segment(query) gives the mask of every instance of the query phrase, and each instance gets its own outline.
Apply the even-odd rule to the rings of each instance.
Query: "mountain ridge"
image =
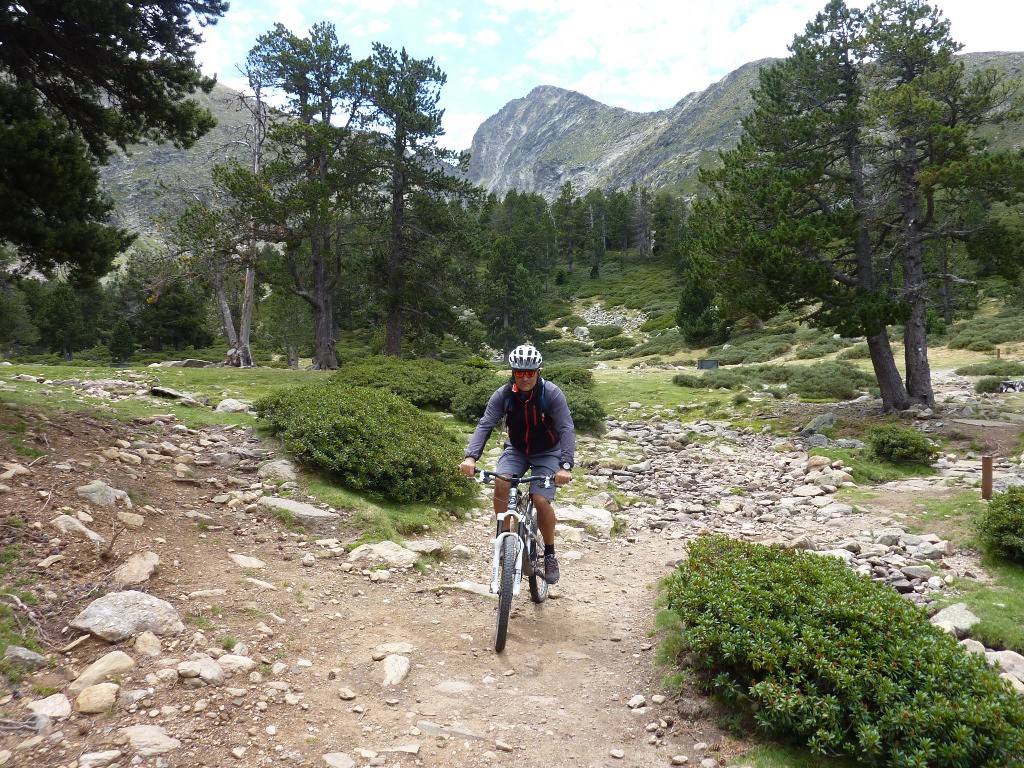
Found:
[[[687,94],[671,108],[644,114],[602,104],[584,95],[551,86],[537,86],[527,96],[511,101],[480,125],[472,140],[469,180],[500,196],[511,190],[540,193],[549,200],[556,198],[564,182],[571,182],[577,196],[594,189],[625,189],[637,184],[655,189],[669,187],[687,197],[695,196],[700,188],[696,171],[716,161],[719,152],[736,146],[742,133],[742,118],[754,108],[750,90],[757,87],[759,70],[779,59],[766,58],[744,64],[704,90]],[[989,65],[1018,80],[1024,79],[1024,52],[981,52],[961,55],[969,71]],[[1024,126],[1017,124],[1010,131],[998,131],[990,137],[995,148],[1020,147]]]
[[[778,59],[762,59],[744,64],[704,90],[688,93],[668,109],[644,113],[606,105],[584,94],[548,85],[537,86],[525,96],[512,100],[478,127],[472,143],[467,179],[500,196],[512,189],[539,193],[550,200],[557,197],[564,182],[571,182],[577,196],[594,189],[624,189],[636,184],[654,189],[669,188],[691,199],[700,192],[697,170],[717,161],[719,151],[735,147],[742,133],[741,119],[754,107],[750,92],[758,83],[758,71]],[[188,151],[165,144],[137,145],[127,154],[118,154],[100,171],[105,188],[115,201],[115,224],[152,236],[160,229],[160,219],[179,206],[183,195],[193,201],[209,187],[209,167],[235,156],[244,162],[248,151],[242,144],[247,120],[237,93],[219,83],[211,94],[196,94],[195,98],[214,113],[220,123]],[[1024,79],[1024,52],[987,52],[962,55],[969,68],[992,66],[1017,79]],[[993,131],[990,137],[995,148],[1021,148],[1024,126],[1019,123]]]

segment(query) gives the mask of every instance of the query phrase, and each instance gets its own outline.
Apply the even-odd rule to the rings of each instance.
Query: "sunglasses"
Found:
[[[534,370],[516,370],[513,375],[517,378],[532,378],[537,375],[538,371]]]

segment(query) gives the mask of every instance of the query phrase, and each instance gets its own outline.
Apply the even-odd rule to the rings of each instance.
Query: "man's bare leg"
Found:
[[[556,517],[551,502],[544,497],[538,494],[533,494],[532,499],[535,507],[538,513],[538,525],[541,531],[545,544],[550,545],[554,545],[555,537]]]

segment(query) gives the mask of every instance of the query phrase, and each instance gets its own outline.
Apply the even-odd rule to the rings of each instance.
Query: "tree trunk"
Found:
[[[335,348],[336,337],[332,303],[328,297],[325,301],[322,296],[320,301],[311,303],[313,314],[314,340],[314,355],[311,367],[315,370],[336,370],[339,366],[337,360]]]
[[[388,294],[386,304],[386,325],[384,355],[401,357],[404,313],[403,280],[404,245],[403,237],[405,206],[405,177],[400,164],[401,160],[396,158],[393,162],[391,188],[392,193],[391,209],[390,253],[388,267]],[[402,145],[398,136],[395,140],[396,153],[400,152]]]
[[[253,322],[253,301],[256,291],[256,270],[249,266],[246,270],[246,282],[242,300],[242,326],[239,330],[239,340],[238,344],[239,356],[239,365],[245,368],[253,368],[253,354],[249,344],[249,337],[252,332]]]
[[[900,203],[904,224],[902,251],[902,261],[905,298],[912,308],[911,316],[904,324],[906,383],[908,394],[912,401],[934,407],[934,401],[927,350],[927,302],[922,243],[919,234],[919,223],[922,217],[919,193],[919,182],[915,163],[906,162]],[[911,141],[905,140],[904,154],[908,158],[914,157],[914,146]]]
[[[867,337],[867,341],[874,372],[880,388],[883,405],[883,412],[887,413],[906,409],[910,403],[907,391],[895,362],[887,333],[884,328],[881,333]]]
[[[930,376],[930,368],[927,352],[926,307],[923,300],[913,301],[913,313],[904,325],[904,336],[907,392],[912,401],[933,407],[935,403]]]
[[[338,336],[334,315],[335,303],[335,284],[331,279],[327,265],[320,255],[320,250],[324,247],[325,239],[314,238],[312,265],[312,288],[308,294],[302,295],[309,303],[313,312],[314,352],[312,366],[313,370],[335,370],[339,367],[336,355],[335,346]]]
[[[228,350],[225,360],[225,365],[240,366],[239,351],[239,342],[231,309],[223,288],[223,266],[218,266],[215,273],[214,286],[215,295],[221,314],[223,327],[228,343]]]

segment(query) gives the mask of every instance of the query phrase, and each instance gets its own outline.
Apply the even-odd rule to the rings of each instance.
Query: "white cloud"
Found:
[[[446,148],[458,151],[470,149],[473,136],[478,128],[490,115],[479,112],[463,111],[446,111],[444,118],[445,135],[439,138],[439,143]]]
[[[467,36],[459,32],[442,32],[430,35],[425,40],[432,45],[449,46],[459,48],[465,48],[467,41]]]
[[[489,77],[478,80],[476,84],[485,91],[492,93],[496,93],[500,90],[503,83],[502,79],[498,77]]]
[[[488,47],[496,45],[501,42],[501,36],[494,30],[490,28],[485,28],[475,33],[472,38],[473,42],[478,45]]]

